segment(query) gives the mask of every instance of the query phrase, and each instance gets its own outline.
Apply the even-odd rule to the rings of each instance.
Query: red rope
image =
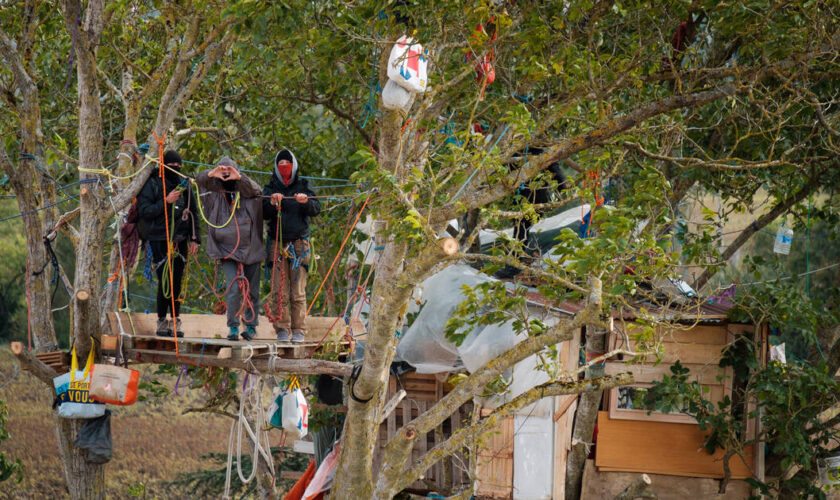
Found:
[[[251,313],[249,321],[253,321],[256,317],[256,313],[253,301],[250,296],[250,288],[249,281],[244,274],[244,264],[239,261],[237,269],[238,275],[234,281],[234,282],[238,282],[241,296],[241,305],[235,316],[241,317],[243,321],[248,322],[244,313],[249,309]]]
[[[265,308],[265,313],[270,322],[274,323],[281,320],[284,314],[283,299],[285,276],[285,266],[283,261],[278,262],[278,257],[285,258],[285,252],[282,248],[280,221],[281,221],[280,206],[278,206],[274,246],[272,250],[272,263],[271,282],[269,300]],[[275,279],[278,264],[281,272],[279,286],[279,290],[276,295],[277,297],[276,304],[271,304],[271,297],[275,297],[275,287],[279,285]]]

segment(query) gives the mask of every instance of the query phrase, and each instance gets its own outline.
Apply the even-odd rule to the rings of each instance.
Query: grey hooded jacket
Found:
[[[262,222],[263,218],[260,186],[241,172],[241,179],[236,181],[223,181],[208,176],[210,169],[198,173],[196,181],[200,189],[200,200],[205,216],[209,222],[208,226],[207,255],[213,259],[229,259],[249,265],[264,261],[266,257],[263,240]],[[231,216],[231,211],[236,192],[241,196],[233,220],[225,224]],[[225,156],[216,164],[235,167],[239,171],[238,165],[230,158]]]

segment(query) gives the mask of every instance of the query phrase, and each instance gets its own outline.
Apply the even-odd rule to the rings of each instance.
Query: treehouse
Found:
[[[216,366],[224,366],[226,360],[235,361],[268,359],[272,356],[289,359],[311,358],[315,351],[325,349],[338,349],[339,356],[347,356],[353,347],[354,339],[366,333],[365,324],[356,318],[346,322],[337,318],[311,316],[306,318],[307,332],[303,343],[277,342],[276,336],[269,320],[261,315],[256,337],[251,341],[228,341],[222,334],[226,328],[224,315],[185,314],[181,316],[183,338],[161,337],[155,335],[157,317],[155,314],[112,312],[107,315],[111,331],[101,337],[101,348],[104,355],[139,363],[207,363],[211,359]],[[176,355],[176,341],[178,350]]]
[[[659,364],[652,355],[645,358],[615,357],[605,362],[605,374],[633,373],[635,383],[630,386],[605,390],[598,417],[595,442],[583,473],[583,498],[613,498],[642,473],[650,474],[650,489],[662,498],[695,498],[698,490],[714,496],[724,475],[723,452],[707,453],[703,447],[704,435],[693,418],[681,413],[649,412],[641,403],[646,388],[663,377],[678,359],[705,391],[706,396],[713,404],[733,395],[740,382],[730,370],[718,367],[723,350],[739,336],[746,336],[764,346],[760,352],[766,353],[766,331],[753,325],[733,323],[726,318],[727,306],[699,301],[677,283],[656,283],[654,288],[669,298],[666,305],[644,304],[647,315],[664,323],[655,333],[665,352]],[[578,400],[575,395],[549,397],[501,419],[495,430],[482,438],[472,460],[464,451],[434,465],[409,490],[416,493],[457,492],[472,476],[477,478],[476,498],[536,499],[565,498],[565,474]],[[525,338],[515,333],[511,324],[481,326],[470,332],[459,346],[444,338],[445,323],[461,300],[458,295],[462,285],[473,286],[489,279],[467,266],[452,266],[427,279],[422,285],[425,302],[398,345],[397,357],[410,371],[390,376],[389,399],[404,389],[406,396],[380,426],[379,449],[405,424],[425,412],[450,391],[453,374],[471,373]],[[539,368],[540,358],[533,356],[517,364],[506,376],[509,384],[503,396],[478,398],[457,410],[440,427],[417,442],[411,457],[416,460],[472,419],[486,417],[497,406],[548,380],[548,375]],[[725,498],[743,498],[750,495],[746,482],[733,480],[751,477],[751,470],[761,470],[762,447],[748,447],[743,459],[735,454],[729,462],[730,480]],[[549,302],[533,289],[526,294],[528,313],[549,325],[583,310],[583,304]],[[634,313],[614,314],[606,350],[638,351],[633,335],[640,326]],[[579,366],[580,347],[587,337],[583,327],[570,340],[557,345],[556,369],[573,370]],[[757,421],[750,420],[744,441],[757,436]]]
[[[718,304],[702,303],[698,307],[673,305],[647,311],[670,320],[673,326],[659,327],[655,334],[661,341],[664,353],[659,364],[654,357],[641,358],[617,357],[605,362],[606,375],[630,371],[634,377],[634,385],[605,390],[601,410],[598,416],[593,460],[588,461],[584,474],[582,498],[611,498],[618,494],[640,473],[649,473],[652,480],[651,490],[663,498],[713,497],[720,498],[746,498],[751,494],[746,482],[733,480],[752,477],[752,471],[763,471],[763,446],[747,446],[743,457],[735,455],[728,462],[730,482],[725,495],[718,495],[719,480],[725,477],[724,452],[719,450],[710,455],[703,447],[705,435],[693,417],[680,412],[665,413],[649,410],[644,401],[644,394],[653,382],[662,380],[676,361],[689,370],[689,381],[698,383],[703,389],[705,399],[716,405],[727,397],[735,402],[736,411],[752,411],[750,401],[738,403],[734,389],[745,382],[735,378],[731,368],[721,368],[719,364],[723,350],[742,335],[760,345],[760,364],[766,363],[767,345],[767,331],[760,325],[733,323],[726,316],[727,307]],[[632,337],[639,325],[632,314],[613,318],[613,328],[608,337],[608,351],[627,345],[632,351],[638,347]],[[759,430],[758,417],[747,420],[746,435],[741,436],[742,441],[754,440]]]

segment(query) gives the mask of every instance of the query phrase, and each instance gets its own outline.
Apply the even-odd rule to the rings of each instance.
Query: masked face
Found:
[[[282,180],[285,184],[290,184],[292,175],[293,164],[287,160],[280,160],[277,164],[277,169],[281,176]]]

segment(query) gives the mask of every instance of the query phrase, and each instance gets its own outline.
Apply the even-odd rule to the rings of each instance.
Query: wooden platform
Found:
[[[274,330],[267,318],[260,316],[256,338],[251,341],[231,341],[226,339],[228,329],[224,315],[182,315],[183,338],[177,338],[179,355],[197,361],[202,358],[215,357],[223,359],[267,358],[274,349],[279,357],[294,359],[308,357],[314,350],[337,346],[343,351],[349,351],[351,343],[345,336],[348,327],[343,320],[327,317],[310,317],[306,319],[307,329],[305,341],[301,343],[277,342]],[[156,314],[114,312],[108,313],[111,335],[102,335],[102,351],[107,354],[116,353],[120,346],[121,332],[123,348],[135,350],[143,354],[174,353],[176,339],[171,337],[159,337],[155,335],[157,320]],[[351,320],[352,336],[358,337],[366,333],[364,324],[358,320]]]

